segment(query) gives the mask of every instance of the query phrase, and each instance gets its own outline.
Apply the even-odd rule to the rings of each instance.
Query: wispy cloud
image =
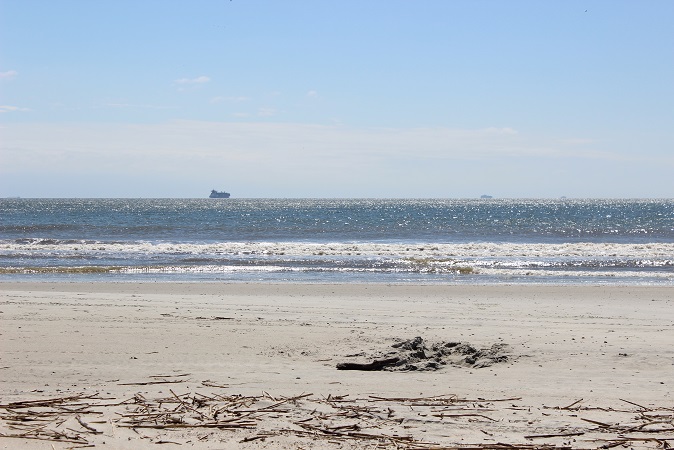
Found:
[[[584,138],[567,138],[569,139],[565,139],[561,140],[561,142],[566,144],[573,145],[583,145],[592,144],[598,141],[596,139]]]
[[[174,83],[181,85],[186,85],[203,84],[211,81],[211,78],[203,75],[195,78],[183,78],[175,80],[174,79]]]
[[[606,142],[577,148],[561,142],[561,138],[540,137],[506,127],[474,129],[428,128],[371,128],[257,121],[256,113],[249,112],[246,119],[226,122],[178,121],[150,124],[46,124],[6,123],[2,132],[0,173],[32,175],[38,172],[55,175],[103,173],[118,176],[154,176],[156,180],[181,179],[197,185],[207,179],[227,178],[232,185],[246,186],[276,195],[289,195],[290,191],[272,191],[280,186],[295,186],[304,194],[321,195],[471,195],[479,184],[480,190],[519,186],[524,193],[535,187],[538,195],[543,195],[542,185],[550,186],[551,192],[557,192],[557,186],[567,186],[570,175],[561,169],[602,172],[608,166],[626,173],[648,172],[669,193],[669,173],[674,165],[674,157],[667,155],[657,157],[640,155],[632,160],[620,159],[620,151]],[[625,183],[615,181],[613,195],[639,193],[627,188]],[[344,180],[349,173],[355,181],[348,192]]]
[[[178,108],[175,106],[144,104],[120,103],[110,102],[111,103],[106,103],[102,105],[102,107],[111,108],[122,109],[126,108],[135,109],[143,109],[160,110],[164,110],[176,109]]]
[[[24,108],[15,106],[5,105],[0,105],[0,113],[17,112],[26,112],[31,110],[28,108]]]
[[[510,135],[514,135],[518,134],[517,130],[514,129],[509,127],[497,128],[499,127],[490,127],[483,130],[489,133],[499,134]]]
[[[190,162],[199,161],[198,166],[212,158],[225,162],[229,158],[262,161],[271,167],[299,164],[320,167],[330,164],[346,168],[358,165],[380,168],[406,161],[434,161],[441,165],[457,161],[491,161],[514,158],[558,159],[562,158],[615,159],[616,155],[605,149],[575,151],[549,140],[539,140],[507,128],[463,129],[435,128],[354,128],[350,127],[284,123],[173,121],[168,123],[151,125],[54,126],[8,125],[4,146],[22,147],[26,142],[36,152],[58,149],[63,152],[70,152],[82,147],[93,158],[96,153],[90,149],[96,148],[101,158],[128,158],[132,161],[144,154],[158,160],[173,161],[187,158]],[[233,114],[239,118],[275,115],[276,111],[270,108],[262,108],[256,114],[244,113]],[[19,108],[3,106],[4,111],[14,111]]]
[[[18,72],[14,70],[8,70],[10,71],[0,72],[0,80],[10,80],[16,78],[18,74]]]
[[[310,98],[317,98],[318,96],[318,92],[315,90],[311,90],[307,92],[306,96]]]
[[[242,96],[218,96],[211,98],[210,103],[215,104],[229,102],[235,103],[244,102],[250,100],[248,97]]]
[[[263,107],[258,109],[258,111],[257,115],[260,117],[271,117],[276,115],[277,113],[276,109],[269,107]]]

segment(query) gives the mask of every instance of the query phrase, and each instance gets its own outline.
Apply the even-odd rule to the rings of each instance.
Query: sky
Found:
[[[206,197],[212,189],[229,191],[234,198],[474,198],[484,194],[508,198],[674,198],[674,7],[674,1],[570,0],[559,1],[521,0],[272,0],[0,0],[0,197]]]

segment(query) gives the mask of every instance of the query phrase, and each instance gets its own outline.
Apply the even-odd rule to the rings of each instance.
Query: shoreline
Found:
[[[12,289],[23,290],[27,285],[29,290],[39,290],[35,287],[40,285],[51,286],[72,286],[76,289],[93,286],[110,286],[110,291],[114,287],[128,285],[147,286],[191,286],[195,285],[214,286],[235,286],[246,285],[258,287],[263,286],[320,286],[401,287],[422,288],[428,286],[451,288],[458,288],[465,287],[469,289],[476,288],[532,288],[536,289],[555,288],[587,288],[626,289],[630,288],[641,289],[671,289],[674,285],[674,281],[667,281],[621,282],[588,280],[576,281],[506,281],[489,281],[485,282],[465,281],[399,281],[395,282],[383,281],[338,281],[330,282],[305,280],[301,281],[291,280],[287,281],[271,280],[201,280],[197,279],[183,280],[140,280],[124,279],[115,281],[95,279],[89,280],[25,280],[0,280],[0,291],[6,287]]]
[[[600,422],[625,420],[616,411],[600,416],[562,408],[578,401],[577,406],[608,409],[635,408],[625,401],[651,408],[671,407],[673,397],[671,375],[674,368],[674,303],[669,286],[328,284],[85,282],[0,282],[2,358],[0,362],[0,404],[38,398],[97,393],[122,401],[140,393],[147,398],[191,393],[259,396],[264,392],[277,399],[311,393],[304,403],[337,396],[371,402],[372,397],[415,398],[453,395],[463,399],[519,399],[506,404],[491,402],[484,418],[468,416],[431,422],[434,412],[423,410],[428,423],[413,422],[409,406],[390,401],[387,405],[410,424],[396,430],[424,441],[446,445],[504,442],[515,444],[527,443],[526,434],[563,434],[561,430],[580,430],[589,435],[588,424],[570,413]],[[104,434],[87,436],[92,444],[132,449],[160,441],[192,442],[198,448],[258,448],[264,441],[273,448],[300,446],[307,448],[360,448],[361,441],[341,447],[279,430],[298,426],[265,421],[252,430],[218,431],[211,440],[197,441],[203,429],[188,431],[151,430],[146,441],[113,427],[119,410],[102,413],[108,419]],[[502,343],[508,347],[508,360],[482,368],[450,363],[434,371],[342,371],[335,368],[341,362],[368,362],[390,351],[392,344],[422,336],[429,349],[433,343],[457,341],[482,349]],[[34,441],[0,437],[1,448],[33,448]],[[254,439],[244,445],[239,441],[271,429],[276,437]],[[534,442],[562,445],[562,436]],[[443,422],[454,423],[461,430],[449,434]],[[155,380],[175,380],[176,384],[149,384]],[[299,407],[298,421],[309,413]],[[674,439],[674,431],[656,435]],[[653,442],[633,444],[653,448]],[[0,423],[0,433],[11,432]]]

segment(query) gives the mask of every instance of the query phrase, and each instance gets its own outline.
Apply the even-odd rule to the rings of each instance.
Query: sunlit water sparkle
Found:
[[[674,200],[495,200],[229,199],[1,199],[0,204],[0,280],[187,281],[265,282],[468,283],[575,283],[674,284]]]

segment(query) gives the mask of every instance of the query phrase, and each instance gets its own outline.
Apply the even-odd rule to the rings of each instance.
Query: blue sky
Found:
[[[483,194],[505,197],[674,197],[674,1],[567,0],[563,1],[441,0],[298,1],[46,0],[0,0],[0,197],[205,197],[212,188],[230,191],[234,197],[476,197]]]

